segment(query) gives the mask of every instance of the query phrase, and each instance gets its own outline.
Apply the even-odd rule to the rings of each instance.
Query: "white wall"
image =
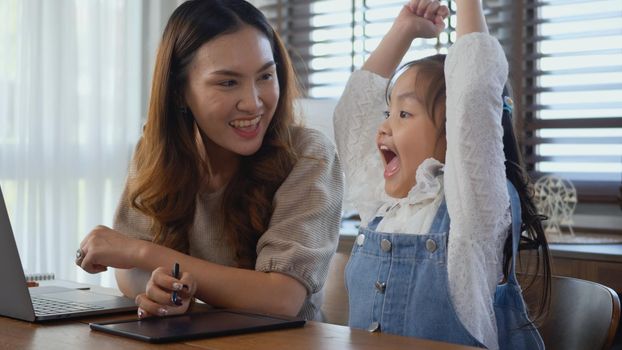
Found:
[[[302,124],[308,127],[316,129],[324,133],[334,144],[333,119],[333,112],[337,103],[338,99],[311,99],[305,98],[297,100],[296,109],[302,119]]]

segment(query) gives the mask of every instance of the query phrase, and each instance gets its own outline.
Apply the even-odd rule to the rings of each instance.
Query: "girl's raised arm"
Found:
[[[362,67],[365,70],[370,71],[388,79],[396,69],[415,38],[432,38],[438,36],[445,26],[443,20],[448,16],[449,12],[448,7],[441,5],[436,1],[426,0],[411,0],[408,4],[403,7],[389,31],[383,38],[379,45],[371,54]]]
[[[475,32],[488,33],[488,28],[486,23],[481,4],[481,0],[457,0],[456,3],[458,8],[456,33],[458,38],[465,34],[467,34]]]

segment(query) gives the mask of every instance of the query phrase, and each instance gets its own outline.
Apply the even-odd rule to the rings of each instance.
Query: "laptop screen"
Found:
[[[43,308],[41,314],[35,315],[31,294],[27,286],[14,235],[11,226],[4,198],[0,188],[0,243],[0,274],[5,284],[0,290],[0,315],[30,321],[42,321],[62,318],[130,311],[135,311],[137,307],[133,299],[110,294],[106,292],[96,292],[92,290],[78,290],[74,288],[54,287],[38,287],[33,291]]]
[[[34,321],[35,316],[18,250],[10,222],[3,194],[0,187],[0,243],[0,274],[3,278],[3,286],[0,290],[0,315],[31,321]]]

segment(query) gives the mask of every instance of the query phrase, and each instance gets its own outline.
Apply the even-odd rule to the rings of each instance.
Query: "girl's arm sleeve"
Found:
[[[502,48],[496,39],[486,34],[473,33],[464,36],[451,49],[454,54],[448,54],[445,70],[447,82],[447,147],[445,177],[448,208],[453,223],[480,239],[485,239],[493,232],[499,232],[500,225],[506,226],[507,222],[501,219],[509,206],[509,198],[507,193],[502,136],[503,132],[501,123],[502,107],[502,91],[507,79],[508,67]]]
[[[450,283],[450,291],[460,318],[471,333],[478,339],[488,339],[496,333],[492,301],[500,270],[503,244],[509,223],[509,197],[507,192],[502,138],[503,130],[501,125],[502,105],[502,91],[508,75],[508,65],[501,46],[495,38],[483,33],[471,33],[461,37],[450,50],[445,65],[447,93],[447,120],[446,124],[447,146],[445,173],[444,178],[447,207],[451,219],[448,252],[448,272]],[[478,318],[472,317],[483,313],[489,317],[489,322],[476,322]]]
[[[363,225],[372,219],[380,205],[387,197],[384,191],[383,168],[379,153],[376,146],[375,140],[378,128],[384,117],[384,112],[387,108],[384,96],[388,80],[369,71],[362,70],[353,72],[334,111],[334,124],[335,140],[344,171],[346,187],[344,204],[346,208],[353,207],[358,211]]]

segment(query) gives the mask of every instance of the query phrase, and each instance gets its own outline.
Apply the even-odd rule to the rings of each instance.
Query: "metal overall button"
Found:
[[[379,322],[372,322],[368,328],[367,330],[370,332],[379,332],[380,330],[380,326]]]
[[[426,242],[426,248],[429,252],[433,252],[437,249],[437,245],[435,241],[432,239],[427,239]]]
[[[392,243],[387,239],[382,239],[380,243],[381,248],[383,252],[387,252],[391,251],[392,245]]]
[[[386,289],[386,283],[384,282],[376,281],[375,283],[375,287],[380,293],[384,293]]]

